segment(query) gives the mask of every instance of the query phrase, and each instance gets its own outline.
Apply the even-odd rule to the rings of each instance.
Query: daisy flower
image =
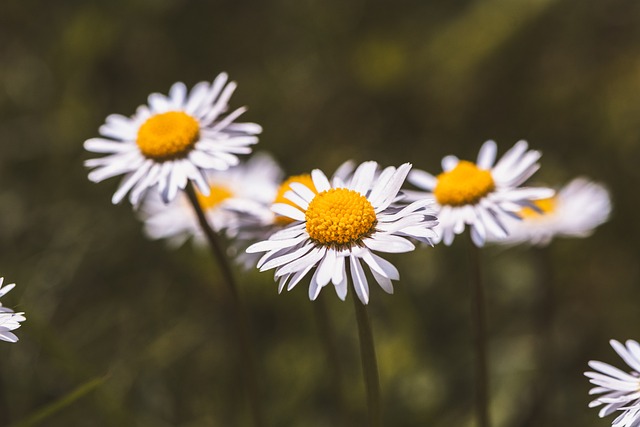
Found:
[[[11,342],[17,342],[18,338],[12,331],[20,327],[20,322],[25,321],[26,319],[23,312],[17,313],[10,309],[3,306],[0,302],[0,340]],[[15,284],[10,284],[3,286],[4,278],[0,278],[0,298],[7,294],[11,290],[15,287]]]
[[[510,244],[529,243],[535,245],[544,246],[549,244],[555,236],[578,237],[587,237],[592,234],[595,228],[607,220],[611,211],[611,204],[609,194],[606,187],[583,178],[576,178],[564,187],[553,198],[541,199],[534,202],[535,208],[525,207],[518,212],[522,220],[510,220],[508,225],[509,235],[501,239],[490,235],[489,240],[497,243]]]
[[[596,386],[590,390],[589,395],[599,394],[599,396],[589,404],[589,408],[603,405],[598,414],[602,418],[618,411],[623,411],[613,422],[612,427],[636,427],[640,425],[640,345],[635,340],[627,340],[624,345],[614,339],[609,342],[613,348],[632,370],[629,374],[608,364],[597,361],[590,361],[589,366],[597,372],[585,372],[590,382]]]
[[[345,300],[347,293],[348,276],[350,276],[357,295],[364,305],[369,302],[369,288],[362,262],[367,265],[377,283],[388,293],[393,293],[392,280],[399,280],[399,274],[395,266],[373,252],[398,253],[412,251],[416,247],[408,238],[429,242],[434,235],[431,229],[436,223],[436,219],[427,208],[431,201],[423,199],[402,208],[392,207],[411,167],[407,162],[398,168],[388,167],[377,175],[378,163],[366,162],[359,166],[346,182],[340,177],[333,177],[331,184],[324,173],[317,169],[311,172],[311,183],[293,182],[289,184],[291,190],[283,195],[289,202],[274,204],[272,208],[276,213],[291,220],[289,225],[274,234],[267,240],[254,244],[247,249],[248,253],[266,252],[258,263],[258,268],[263,271],[275,268],[275,276],[279,281],[279,293],[286,287],[289,291],[315,268],[309,287],[309,298],[315,300],[323,287],[332,282],[339,298]]]
[[[236,154],[247,154],[251,152],[250,146],[258,141],[255,135],[261,132],[260,126],[253,123],[233,123],[246,109],[240,108],[223,117],[228,108],[228,102],[237,85],[233,82],[227,83],[227,74],[221,73],[212,83],[200,82],[188,93],[185,85],[179,81],[172,86],[168,96],[157,93],[148,96],[148,105],[139,106],[134,115],[130,117],[114,114],[109,116],[99,130],[102,137],[85,140],[84,149],[108,156],[87,160],[84,165],[93,169],[89,174],[89,179],[95,183],[114,176],[125,175],[119,187],[112,197],[112,203],[118,203],[129,193],[129,200],[136,205],[147,190],[156,186],[164,202],[173,200],[180,189],[184,189],[189,181],[193,181],[203,195],[210,195],[205,170],[224,170],[239,163]]]
[[[489,140],[482,145],[476,163],[459,159],[454,156],[446,156],[442,161],[443,172],[436,177],[422,170],[413,170],[408,177],[408,181],[425,192],[419,191],[405,191],[409,200],[418,200],[422,198],[434,198],[439,224],[435,231],[445,244],[449,245],[453,242],[455,235],[463,233],[466,225],[470,227],[471,237],[477,247],[483,246],[488,235],[506,237],[508,233],[505,223],[508,217],[517,217],[517,212],[524,206],[530,205],[532,200],[553,197],[553,191],[545,188],[518,188],[539,169],[538,161],[541,155],[538,151],[530,150],[526,141],[518,141],[494,166],[497,150],[496,142]]]
[[[198,192],[198,199],[213,229],[217,232],[224,231],[231,237],[235,237],[246,228],[257,228],[273,222],[274,213],[269,209],[276,195],[278,184],[282,178],[282,171],[272,157],[263,153],[258,153],[242,164],[224,171],[207,172],[207,180],[209,191],[208,197]],[[166,205],[157,193],[151,193],[143,200],[139,214],[144,222],[145,234],[152,239],[167,239],[172,246],[179,246],[192,237],[197,244],[206,245],[206,240],[187,196],[183,193]]]

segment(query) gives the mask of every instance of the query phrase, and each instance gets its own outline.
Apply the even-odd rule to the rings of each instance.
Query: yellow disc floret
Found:
[[[491,172],[487,170],[479,169],[474,163],[467,161],[459,161],[455,168],[447,172],[444,172],[437,176],[437,184],[434,191],[434,196],[440,205],[444,205],[459,206],[476,204],[480,199],[488,194],[495,189],[495,185]]]
[[[300,183],[304,185],[315,193],[318,193],[314,185],[310,174],[302,174],[290,177],[281,184],[277,192],[276,198],[273,203],[284,203],[299,209],[301,209],[288,199],[284,197],[285,193],[292,190],[290,186],[291,183]],[[294,220],[288,217],[277,215],[276,220],[277,224],[286,225],[292,223]]]
[[[198,121],[186,113],[182,112],[173,111],[152,116],[141,125],[138,131],[136,142],[141,152],[145,157],[160,161],[164,161],[183,157],[187,155],[196,143],[199,137],[199,125]]]
[[[519,215],[523,218],[528,219],[532,219],[538,217],[543,216],[550,213],[554,211],[556,206],[556,197],[547,198],[533,201],[532,202],[537,209],[530,207],[524,207],[519,211]]]
[[[227,188],[223,186],[217,185],[212,185],[210,188],[210,192],[209,196],[205,196],[198,191],[197,196],[201,206],[205,210],[213,208],[217,206],[225,200],[232,197],[233,193]]]
[[[311,201],[305,214],[306,218],[306,230],[312,240],[321,245],[341,249],[350,247],[354,244],[360,245],[363,238],[369,236],[375,231],[376,219],[374,208],[366,197],[355,191],[343,188],[338,188],[321,192]]]

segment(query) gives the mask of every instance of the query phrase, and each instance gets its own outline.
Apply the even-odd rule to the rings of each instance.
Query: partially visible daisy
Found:
[[[274,234],[267,240],[254,244],[247,249],[248,253],[266,252],[257,264],[261,271],[276,269],[275,276],[279,281],[279,292],[286,288],[290,290],[315,268],[309,287],[309,298],[315,300],[324,286],[333,282],[338,298],[345,300],[350,277],[357,295],[364,305],[369,302],[369,288],[362,262],[367,265],[378,284],[388,293],[393,293],[392,280],[399,280],[399,274],[395,266],[373,252],[399,253],[412,251],[415,247],[409,238],[429,242],[434,235],[432,229],[437,221],[428,208],[430,200],[422,199],[402,208],[391,207],[411,167],[407,162],[398,168],[390,167],[377,174],[377,162],[365,162],[359,166],[345,183],[341,177],[333,177],[331,184],[324,173],[317,169],[311,172],[311,183],[293,182],[289,184],[291,190],[283,194],[288,203],[275,203],[272,208],[276,213],[291,220],[290,224]]]
[[[23,312],[17,313],[10,309],[3,306],[0,302],[0,340],[11,342],[17,342],[18,338],[12,331],[20,327],[20,322],[25,321],[26,319]],[[3,286],[4,278],[0,278],[0,298],[7,294],[11,290],[15,287],[15,284],[10,284]]]
[[[247,154],[251,152],[250,146],[258,141],[255,135],[261,133],[261,127],[253,123],[233,123],[247,109],[239,108],[225,116],[221,116],[228,111],[228,102],[236,86],[235,82],[227,82],[227,73],[221,73],[212,83],[200,82],[188,93],[185,85],[179,81],[172,86],[168,96],[157,93],[148,96],[148,104],[139,107],[131,118],[116,114],[109,115],[99,131],[103,137],[90,139],[84,142],[85,149],[92,152],[110,154],[104,157],[87,160],[84,165],[95,170],[89,172],[89,179],[95,183],[114,176],[125,175],[118,189],[112,197],[112,203],[118,203],[129,193],[130,200],[135,206],[147,190],[155,186],[165,202],[173,200],[180,189],[184,189],[189,181],[193,181],[202,194],[209,195],[205,172],[209,170],[224,170],[239,163],[236,154]]]
[[[609,194],[606,187],[583,178],[576,178],[560,190],[555,197],[534,201],[535,208],[525,207],[518,212],[522,220],[511,220],[508,225],[509,235],[503,238],[498,238],[490,236],[489,240],[498,243],[511,244],[528,243],[541,246],[549,244],[555,236],[576,237],[586,237],[592,234],[595,228],[607,220],[611,211],[611,204]]]
[[[215,171],[207,173],[207,182],[210,190],[208,196],[198,193],[198,199],[213,229],[218,232],[225,231],[227,235],[234,237],[242,232],[244,228],[264,226],[273,222],[274,214],[270,209],[282,177],[282,170],[270,155],[258,153],[242,164],[224,171]],[[186,194],[182,194],[166,205],[157,193],[150,193],[143,201],[139,214],[144,222],[145,232],[151,239],[167,239],[172,245],[179,246],[192,237],[196,243],[204,245],[206,242],[201,228]]]
[[[589,395],[600,395],[590,403],[588,407],[597,407],[603,405],[598,414],[602,418],[616,412],[621,411],[619,416],[612,423],[612,427],[636,427],[640,425],[640,345],[635,340],[627,340],[624,345],[614,339],[609,342],[613,348],[632,370],[629,374],[608,364],[597,361],[590,361],[589,366],[596,371],[585,372],[590,382],[596,386],[590,390]]]
[[[515,217],[522,207],[530,205],[532,200],[548,198],[553,196],[553,190],[545,188],[518,188],[539,169],[538,161],[541,155],[538,151],[530,150],[526,141],[519,141],[494,165],[498,148],[494,141],[489,140],[482,145],[476,163],[459,159],[454,156],[446,156],[442,161],[443,172],[436,177],[422,170],[413,170],[408,177],[408,181],[425,192],[406,190],[408,200],[418,200],[422,198],[434,198],[439,224],[436,228],[439,238],[448,246],[453,242],[455,235],[462,233],[469,224],[472,240],[476,246],[483,246],[489,234],[504,238],[508,233],[505,223],[506,218]]]

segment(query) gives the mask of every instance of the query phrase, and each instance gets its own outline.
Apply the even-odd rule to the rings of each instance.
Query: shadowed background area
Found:
[[[236,367],[230,314],[219,273],[208,254],[187,245],[175,251],[145,238],[129,204],[110,205],[118,180],[90,184],[82,161],[94,156],[82,150],[82,141],[95,136],[108,113],[132,114],[151,92],[167,92],[172,82],[183,81],[189,86],[225,71],[240,85],[230,105],[250,107],[243,120],[260,123],[265,128],[257,149],[272,152],[289,175],[320,168],[330,173],[345,160],[375,160],[386,166],[407,162],[437,174],[441,158],[449,153],[473,160],[483,140],[496,139],[501,155],[521,137],[543,152],[542,167],[533,181],[557,187],[582,174],[609,186],[614,204],[612,219],[588,239],[555,241],[547,250],[488,248],[483,252],[488,299],[493,415],[497,426],[607,426],[587,405],[589,384],[582,374],[590,358],[624,366],[608,345],[608,339],[640,338],[639,223],[636,219],[640,150],[640,3],[636,1],[511,0],[399,1],[276,0],[263,2],[162,0],[64,1],[4,0],[0,12],[0,274],[18,286],[1,302],[27,314],[18,345],[0,344],[0,424],[19,422],[98,377],[99,385],[42,422],[48,426],[249,426]],[[472,356],[466,247],[462,239],[450,247],[422,248],[412,253],[390,257],[402,274],[393,297],[373,286],[370,308],[378,353],[386,426],[472,426]],[[251,318],[268,426],[362,425],[364,395],[352,303],[339,301],[330,287],[321,292],[337,337],[344,405],[338,404],[305,281],[291,292],[278,295],[271,273],[237,272]]]

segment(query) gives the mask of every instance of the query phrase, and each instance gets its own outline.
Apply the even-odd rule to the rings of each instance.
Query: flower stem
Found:
[[[375,350],[372,331],[367,307],[356,297],[354,292],[353,298],[358,328],[362,366],[366,390],[369,421],[369,426],[374,427],[378,427],[382,426],[381,415],[380,387]]]
[[[469,233],[469,253],[471,273],[471,309],[474,334],[475,360],[475,400],[477,424],[478,427],[490,427],[489,400],[489,384],[487,360],[485,313],[485,299],[481,273],[480,250],[472,241]]]
[[[248,396],[254,426],[259,427],[264,426],[262,412],[259,402],[255,358],[250,338],[249,324],[244,306],[240,297],[230,263],[216,233],[212,229],[199,201],[192,183],[189,183],[186,188],[186,192],[195,212],[200,226],[209,244],[212,253],[227,286],[227,290],[231,297],[232,309],[235,319],[234,325],[239,339],[238,343],[241,363],[240,368],[243,378],[246,392]]]

